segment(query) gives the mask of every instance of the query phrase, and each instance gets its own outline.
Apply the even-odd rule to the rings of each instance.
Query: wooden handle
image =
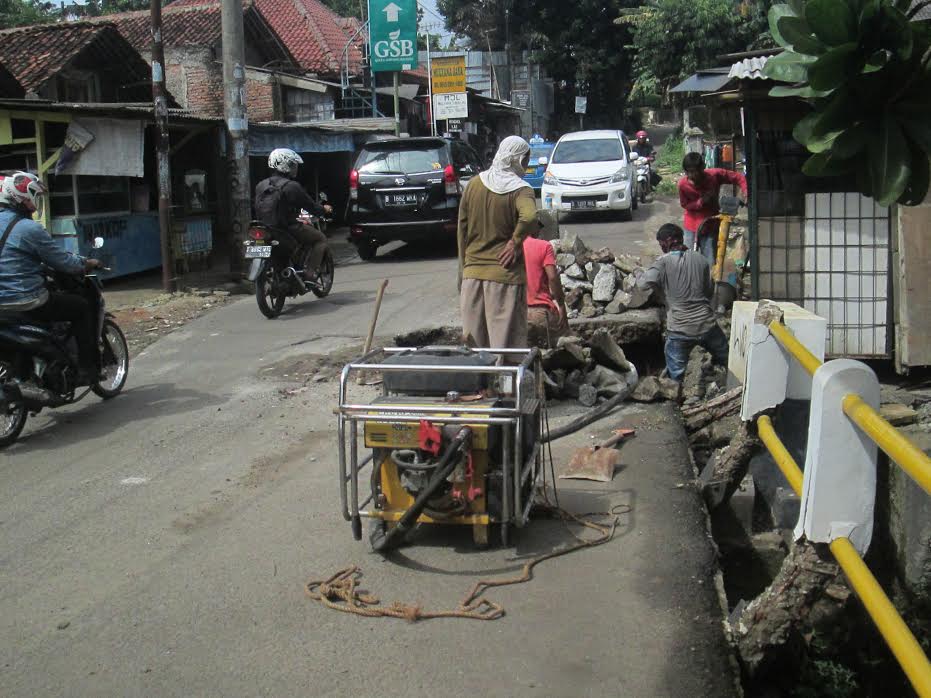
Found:
[[[373,341],[381,304],[383,299],[384,293],[389,283],[388,279],[384,279],[381,283],[377,292],[373,314],[370,324],[366,341],[364,346],[363,355],[370,352]],[[357,380],[357,384],[362,385],[366,382],[364,372],[360,372]]]

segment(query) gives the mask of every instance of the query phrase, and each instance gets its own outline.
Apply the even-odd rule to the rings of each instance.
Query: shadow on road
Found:
[[[141,424],[147,419],[169,414],[176,415],[224,404],[226,399],[198,391],[163,383],[147,385],[131,388],[112,400],[102,401],[91,394],[78,404],[76,410],[60,411],[52,410],[43,414],[52,421],[32,431],[28,422],[25,431],[18,442],[4,451],[5,456],[47,450],[59,450],[63,447],[102,436],[131,425],[142,430]]]
[[[336,307],[350,306],[367,303],[373,300],[376,294],[371,290],[355,290],[353,291],[337,291],[321,299],[315,297],[309,293],[299,299],[289,299],[281,315],[272,322],[279,322],[301,319],[306,317],[328,312]]]

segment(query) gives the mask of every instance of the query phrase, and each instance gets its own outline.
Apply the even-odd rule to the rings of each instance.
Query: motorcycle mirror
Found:
[[[104,239],[101,237],[95,237],[94,240],[93,245],[93,249],[101,249],[104,245]]]

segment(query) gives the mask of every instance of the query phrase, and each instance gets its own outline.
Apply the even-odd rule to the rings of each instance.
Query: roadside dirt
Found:
[[[228,303],[236,297],[226,292],[204,296],[189,294],[167,294],[159,296],[142,306],[118,308],[113,310],[117,322],[126,336],[132,357],[160,338],[183,326],[188,322]]]

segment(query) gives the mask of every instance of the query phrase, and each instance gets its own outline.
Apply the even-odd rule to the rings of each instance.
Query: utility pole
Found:
[[[513,104],[513,68],[512,64],[511,51],[509,27],[509,20],[510,8],[506,7],[505,10],[505,41],[506,63],[508,79],[508,102]]]
[[[167,96],[165,86],[164,50],[162,36],[161,0],[151,0],[150,6],[152,45],[152,88],[156,129],[157,173],[159,226],[162,270],[162,286],[164,291],[170,293],[174,291],[174,263],[171,244],[171,196],[170,147]]]
[[[433,137],[437,135],[435,116],[433,112],[433,92],[432,69],[431,44],[431,36],[428,29],[426,34],[427,38],[427,60],[428,82],[428,113],[430,117],[430,132]]]
[[[229,188],[231,200],[230,217],[232,232],[232,244],[230,252],[231,271],[242,270],[243,260],[242,244],[245,239],[251,217],[251,188],[248,149],[248,121],[246,103],[243,13],[241,0],[222,0],[221,11],[224,90],[224,106],[228,135],[228,162]]]
[[[395,126],[394,131],[396,137],[400,137],[401,132],[400,123],[400,107],[399,92],[400,72],[396,71],[393,74],[393,94],[394,114]]]

